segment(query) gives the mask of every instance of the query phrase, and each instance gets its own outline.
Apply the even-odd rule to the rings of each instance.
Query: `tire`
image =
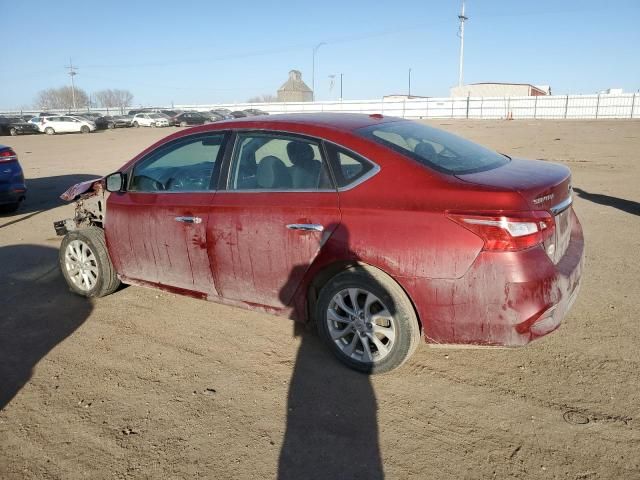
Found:
[[[11,136],[17,136],[18,134],[18,132],[16,128],[12,127],[9,132]]]
[[[20,202],[14,202],[16,203],[12,203],[1,205],[0,206],[0,213],[13,213],[17,211],[20,205]]]
[[[138,128],[139,128],[140,125],[139,124],[137,121],[134,121],[132,125],[133,127]]]
[[[81,133],[85,134],[90,133],[90,128],[88,126],[84,125],[81,128]]]
[[[392,278],[375,268],[361,266],[341,272],[328,281],[320,291],[316,307],[315,317],[319,334],[339,360],[351,368],[365,373],[376,374],[388,372],[401,366],[414,352],[420,341],[420,328],[414,308],[404,291]],[[354,296],[358,308],[352,309]]]
[[[115,129],[115,124],[111,123],[110,123],[107,125],[108,129]]]
[[[109,256],[105,240],[104,231],[97,227],[89,227],[84,229],[68,232],[63,239],[59,253],[59,264],[64,278],[72,291],[77,294],[86,297],[102,297],[112,293],[121,285]]]
[[[180,127],[186,127],[188,125],[186,121],[181,121],[180,123]]]
[[[55,134],[55,130],[51,127],[46,127],[44,131],[47,135],[53,135]]]

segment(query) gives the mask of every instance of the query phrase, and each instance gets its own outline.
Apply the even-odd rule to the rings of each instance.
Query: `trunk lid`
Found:
[[[566,166],[539,160],[512,159],[509,163],[494,169],[475,173],[455,175],[457,178],[465,182],[518,192],[524,199],[531,210],[542,210],[550,212],[554,216],[555,228],[554,235],[545,242],[544,246],[550,258],[556,263],[560,260],[568,248],[572,226],[569,206],[572,200],[571,173]]]

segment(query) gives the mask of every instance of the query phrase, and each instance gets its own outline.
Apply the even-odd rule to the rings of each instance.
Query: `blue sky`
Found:
[[[203,103],[243,101],[254,95],[275,93],[293,67],[302,71],[304,80],[311,86],[312,46],[325,41],[316,56],[316,97],[319,101],[338,98],[338,85],[330,92],[329,75],[343,73],[344,99],[368,99],[407,91],[408,69],[412,70],[412,94],[430,96],[446,96],[457,81],[459,43],[457,15],[461,4],[459,0],[334,1],[181,1],[20,1],[0,0],[2,30],[0,108],[31,106],[38,90],[69,84],[65,69],[70,56],[79,67],[76,84],[90,93],[105,88],[126,88],[133,92],[136,104]],[[535,1],[468,0],[465,39],[465,83],[492,81],[550,84],[554,93],[592,93],[612,86],[635,92],[640,88],[640,63],[637,48],[640,43],[640,0]]]

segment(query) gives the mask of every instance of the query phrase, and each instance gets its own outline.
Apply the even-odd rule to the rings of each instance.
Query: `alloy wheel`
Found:
[[[83,291],[87,292],[93,289],[98,281],[99,273],[99,269],[96,257],[89,247],[89,245],[81,240],[73,240],[68,244],[65,252],[64,263],[70,281],[78,288]]]
[[[326,313],[326,321],[331,338],[338,348],[349,358],[365,363],[371,363],[378,362],[391,353],[396,336],[397,323],[393,315],[382,301],[369,291],[359,288],[349,288],[340,291],[332,298]]]

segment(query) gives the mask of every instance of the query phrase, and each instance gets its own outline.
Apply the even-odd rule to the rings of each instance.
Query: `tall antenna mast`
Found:
[[[459,73],[458,86],[461,87],[463,86],[463,68],[464,46],[464,22],[469,19],[465,15],[465,1],[463,0],[462,3],[462,8],[461,12],[458,16],[460,22],[459,33],[458,35],[460,39],[460,48],[459,69]]]
[[[68,66],[64,67],[69,70],[69,73],[71,80],[72,95],[73,109],[76,110],[75,86],[74,83],[74,76],[77,75],[76,67],[74,67],[72,63],[72,59],[70,57],[70,62]]]

